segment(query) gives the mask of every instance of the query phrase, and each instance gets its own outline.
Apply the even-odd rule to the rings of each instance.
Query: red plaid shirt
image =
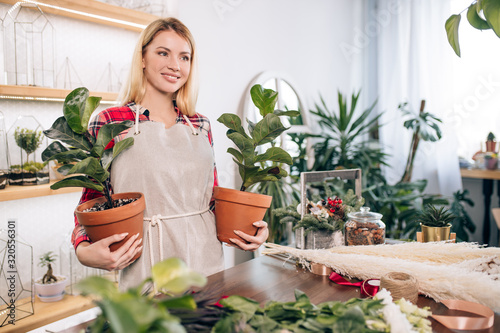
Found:
[[[130,120],[135,121],[135,113],[131,108],[136,104],[132,102],[124,106],[109,108],[99,113],[89,124],[89,132],[92,136],[97,137],[98,132],[103,125],[111,123],[119,123],[126,120]],[[188,118],[195,128],[200,128],[202,133],[206,135],[213,149],[213,139],[209,120],[205,116],[198,114]],[[75,215],[75,227],[72,234],[72,242],[75,249],[83,241],[91,241],[85,232],[84,228],[78,222]],[[82,194],[79,205],[89,200],[102,196],[100,192],[90,189],[84,188]],[[110,148],[114,146],[115,142],[122,140],[126,135],[130,129],[122,132],[112,140],[106,148]],[[145,110],[139,116],[139,122],[150,121],[149,116],[149,111]],[[176,106],[177,116],[176,123],[181,123],[188,124]],[[216,166],[214,164],[214,186],[218,185]],[[214,208],[212,202],[210,207]]]

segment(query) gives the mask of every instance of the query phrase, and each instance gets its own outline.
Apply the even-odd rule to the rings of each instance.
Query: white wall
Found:
[[[334,105],[337,89],[349,92],[352,68],[349,61],[342,54],[338,44],[352,37],[351,23],[354,15],[352,1],[338,0],[317,0],[313,2],[302,0],[251,0],[229,1],[183,0],[178,3],[178,17],[190,28],[196,39],[200,57],[201,87],[197,110],[211,119],[214,133],[215,151],[221,185],[231,187],[235,185],[235,173],[234,164],[225,150],[232,144],[225,136],[225,128],[215,121],[224,112],[238,112],[250,81],[262,71],[269,70],[286,72],[296,83],[309,104],[318,99],[320,92],[329,104]],[[69,56],[83,84],[91,90],[95,89],[109,62],[121,76],[129,62],[138,34],[130,31],[48,15],[56,30],[57,60],[57,70],[63,64],[65,57]],[[69,234],[73,226],[73,212],[80,194],[74,193],[14,201],[0,202],[0,228],[6,228],[7,218],[14,217],[18,219],[20,236],[34,246],[36,275],[41,274],[41,269],[36,266],[38,256],[51,249],[57,252],[63,241],[69,241]],[[23,102],[0,100],[0,110],[4,113],[7,129],[13,124],[19,115],[34,114],[45,128],[49,128],[52,123],[62,112],[60,103]],[[8,7],[0,3],[0,13],[5,13]],[[217,11],[216,6],[225,5],[226,12]]]

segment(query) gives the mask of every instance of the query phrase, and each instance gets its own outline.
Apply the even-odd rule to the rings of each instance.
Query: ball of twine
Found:
[[[406,299],[416,305],[418,298],[418,283],[417,279],[413,276],[406,273],[400,272],[390,272],[380,278],[380,288],[384,288],[390,292],[394,300],[398,300],[402,298]]]

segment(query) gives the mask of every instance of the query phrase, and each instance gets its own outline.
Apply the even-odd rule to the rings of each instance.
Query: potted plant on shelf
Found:
[[[278,97],[278,93],[271,89],[265,89],[260,85],[254,85],[250,91],[252,100],[263,118],[257,123],[248,122],[248,133],[246,132],[238,115],[227,113],[220,116],[217,120],[228,128],[227,137],[234,142],[236,148],[229,147],[227,151],[233,156],[233,160],[237,164],[242,181],[240,191],[221,187],[214,187],[215,211],[218,239],[223,242],[229,242],[229,238],[235,237],[234,230],[240,230],[248,234],[255,234],[258,229],[251,224],[262,219],[272,200],[271,196],[244,191],[254,184],[267,181],[276,181],[288,175],[287,171],[282,168],[283,163],[290,165],[293,163],[290,155],[283,149],[274,145],[275,139],[287,129],[280,120],[280,116],[299,116],[299,111],[288,111],[274,110]],[[263,153],[259,148],[266,144],[271,146]]]
[[[56,261],[56,255],[50,251],[40,256],[39,266],[43,267],[47,267],[47,270],[43,277],[38,278],[35,282],[36,293],[40,300],[44,302],[54,302],[62,299],[64,295],[64,290],[66,286],[68,281],[66,277],[62,276],[58,276],[54,275],[53,270],[52,264]]]
[[[127,232],[128,236],[122,241],[112,244],[110,248],[113,252],[135,234],[139,234],[140,239],[143,234],[143,214],[145,207],[145,202],[143,194],[138,192],[129,192],[110,195],[109,172],[112,161],[123,151],[133,145],[133,138],[127,138],[118,142],[111,148],[107,147],[112,139],[120,133],[134,125],[130,120],[115,124],[107,124],[102,126],[96,139],[88,133],[88,124],[92,113],[98,106],[101,98],[89,96],[89,90],[83,87],[73,90],[66,98],[63,105],[63,113],[44,134],[48,137],[55,140],[42,152],[42,159],[46,162],[54,160],[65,164],[58,169],[61,174],[69,176],[51,185],[54,190],[65,187],[84,187],[101,192],[103,196],[86,202],[78,206],[75,211],[78,221],[82,225],[92,241],[96,241],[114,234]]]
[[[495,135],[491,132],[489,132],[488,136],[487,134],[487,139],[485,143],[486,145],[486,152],[495,152],[496,150],[496,140]]]
[[[433,205],[427,205],[423,211],[419,214],[418,219],[420,223],[422,230],[422,241],[424,242],[445,241],[450,239],[451,223],[456,217],[447,209],[443,205],[439,209]]]

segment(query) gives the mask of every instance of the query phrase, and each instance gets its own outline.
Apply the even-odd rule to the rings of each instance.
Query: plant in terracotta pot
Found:
[[[486,145],[486,152],[495,152],[496,150],[496,140],[495,135],[491,132],[489,132],[488,136],[487,134],[487,139],[485,143]]]
[[[43,277],[38,278],[35,282],[35,286],[37,295],[41,301],[46,302],[52,302],[57,301],[62,299],[64,295],[64,290],[66,286],[68,281],[66,277],[62,276],[54,275],[53,270],[52,264],[56,261],[56,255],[51,251],[50,251],[40,256],[39,262],[39,266],[43,267],[47,267],[47,270]]]
[[[418,219],[420,223],[422,230],[422,241],[427,242],[442,241],[449,240],[450,236],[451,226],[451,222],[457,217],[442,205],[439,209],[433,205],[427,205],[423,211],[419,215]]]
[[[78,206],[75,211],[78,221],[85,229],[90,238],[94,242],[114,234],[127,232],[128,236],[122,241],[112,244],[110,248],[113,252],[120,247],[129,238],[138,233],[140,239],[143,234],[143,214],[145,207],[145,201],[142,193],[132,192],[115,194],[111,195],[109,180],[109,171],[112,161],[123,151],[133,145],[133,138],[127,138],[118,142],[112,147],[108,147],[112,139],[120,133],[134,125],[131,121],[104,125],[100,130],[96,139],[88,133],[88,124],[92,113],[98,106],[101,98],[90,96],[88,89],[82,87],[74,90],[66,97],[63,106],[63,115],[56,120],[50,129],[43,131],[46,136],[55,140],[42,152],[42,158],[45,162],[56,160],[63,164],[57,171],[67,177],[51,185],[51,189],[57,189],[67,187],[84,187],[101,192],[103,196],[86,202]]]
[[[276,138],[287,129],[280,120],[280,116],[299,116],[299,111],[288,111],[274,110],[278,97],[278,93],[271,89],[265,89],[260,85],[254,85],[250,91],[252,100],[263,118],[256,123],[248,122],[248,133],[246,132],[238,115],[227,113],[220,116],[217,120],[229,128],[226,134],[228,138],[234,142],[236,148],[230,147],[227,151],[233,156],[233,160],[237,165],[242,180],[241,191],[219,187],[214,188],[215,210],[218,239],[223,242],[229,242],[229,238],[234,237],[234,230],[240,230],[248,234],[256,235],[257,229],[252,223],[262,219],[272,200],[271,196],[244,191],[254,184],[267,181],[276,181],[288,175],[287,171],[283,169],[282,164],[292,165],[292,158],[286,151],[274,144]],[[271,146],[263,152],[260,148],[267,144]]]

